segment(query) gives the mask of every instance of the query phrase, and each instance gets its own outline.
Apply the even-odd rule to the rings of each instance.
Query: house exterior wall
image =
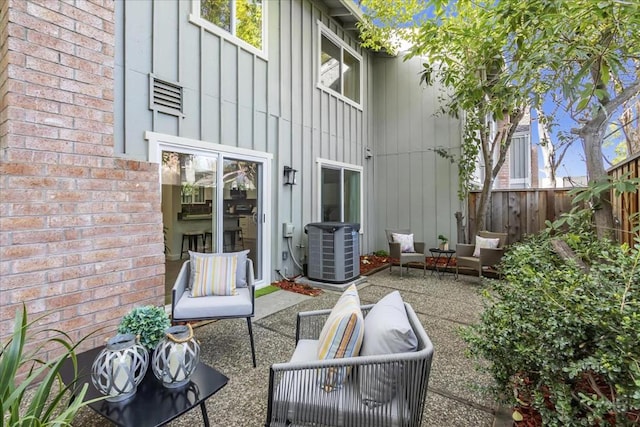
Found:
[[[124,159],[114,154],[113,119],[114,23],[114,1],[36,2],[9,0],[1,2],[3,71],[2,78],[0,193],[0,342],[12,332],[15,311],[25,304],[30,316],[48,315],[39,324],[53,326],[68,333],[75,340],[102,326],[106,327],[84,343],[85,348],[102,344],[122,316],[134,305],[162,304],[164,296],[164,261],[157,166],[143,161]]]
[[[364,149],[370,133],[371,60],[368,52],[360,48],[357,40],[330,17],[323,2],[304,0],[264,2],[267,22],[266,55],[259,55],[235,42],[209,31],[190,20],[192,1],[165,0],[153,2],[116,2],[117,21],[124,23],[122,32],[116,35],[123,49],[116,52],[116,95],[115,120],[116,148],[123,156],[148,161],[148,144],[144,137],[146,130],[217,144],[249,149],[273,154],[271,185],[272,189],[270,220],[266,225],[271,227],[271,279],[277,278],[275,270],[287,266],[290,272],[296,271],[291,259],[282,262],[280,253],[287,250],[287,242],[282,236],[282,222],[293,222],[295,229],[293,244],[306,246],[305,224],[319,221],[317,162],[319,158],[364,167]],[[319,21],[362,57],[362,99],[361,109],[317,87],[319,44]],[[149,110],[149,74],[184,87],[184,118]],[[298,186],[283,186],[282,172],[285,165],[298,170]],[[361,247],[366,252],[372,223],[366,208]],[[372,178],[365,167],[362,177],[365,183]],[[365,190],[364,206],[368,205],[369,191]]]
[[[306,246],[305,224],[320,221],[318,195],[318,159],[361,166],[364,196],[361,253],[387,248],[384,228],[409,227],[430,246],[437,244],[437,234],[455,235],[454,211],[461,210],[456,195],[458,185],[456,167],[433,151],[437,147],[455,155],[460,150],[460,123],[448,117],[437,117],[439,90],[418,87],[420,61],[378,57],[361,49],[355,36],[342,28],[321,0],[267,1],[267,54],[261,56],[190,22],[191,0],[43,2],[8,0],[0,3],[2,26],[0,49],[2,53],[0,139],[0,340],[11,334],[15,309],[25,303],[30,314],[49,314],[43,323],[53,324],[77,339],[104,325],[104,332],[83,343],[84,348],[102,344],[123,315],[134,306],[164,304],[164,250],[159,167],[150,161],[145,131],[272,154],[270,203],[271,271],[286,265],[294,272],[292,260],[281,261],[280,255],[288,246],[282,235],[282,222],[294,222],[293,244]],[[362,57],[361,106],[356,106],[317,87],[319,21]],[[184,115],[180,117],[149,110],[149,75],[180,84],[184,90]],[[282,171],[285,165],[299,170],[297,186],[283,186]],[[364,159],[368,148],[374,156]]]
[[[438,97],[442,95],[441,88],[421,86],[419,76],[423,62],[419,57],[406,61],[400,56],[396,58],[376,57],[373,62],[373,144],[374,160],[373,165],[375,204],[375,224],[373,250],[388,249],[385,233],[385,229],[410,229],[414,234],[414,240],[426,242],[427,247],[437,247],[439,233],[449,237],[450,241],[456,241],[456,223],[454,215],[456,211],[463,211],[463,205],[457,198],[458,178],[456,165],[436,153],[435,149],[441,149],[454,157],[460,154],[461,134],[460,120],[440,114]]]

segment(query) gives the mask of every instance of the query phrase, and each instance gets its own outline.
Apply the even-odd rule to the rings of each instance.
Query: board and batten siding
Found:
[[[282,222],[293,222],[295,226],[293,245],[306,245],[303,225],[318,221],[317,158],[362,166],[365,186],[364,231],[361,251],[373,250],[367,242],[374,219],[367,208],[373,205],[366,199],[372,188],[372,175],[364,162],[364,151],[370,134],[371,120],[368,116],[371,94],[371,55],[359,47],[358,41],[329,16],[324,2],[306,0],[266,1],[266,50],[263,56],[244,48],[230,37],[222,37],[191,21],[192,0],[157,0],[151,1],[116,2],[115,123],[115,150],[126,157],[148,161],[148,146],[143,133],[150,131],[214,143],[273,153],[272,200],[272,268],[281,268],[288,263],[289,271],[294,271],[292,261],[281,262],[280,253],[286,249],[286,240],[282,239]],[[319,36],[318,21],[322,23],[362,57],[362,74],[361,109],[317,87]],[[183,90],[183,117],[149,110],[149,75],[181,86]],[[282,173],[285,164],[298,170],[298,186],[284,186]]]
[[[453,242],[456,238],[456,223],[454,215],[456,211],[463,211],[463,204],[457,199],[458,181],[457,165],[438,155],[433,149],[441,148],[458,158],[460,152],[461,132],[460,121],[447,115],[437,114],[440,107],[438,98],[442,93],[439,88],[420,85],[420,74],[423,60],[416,58],[405,61],[401,55],[394,58],[376,56],[373,60],[373,132],[375,208],[375,216],[379,229],[374,230],[375,248],[388,250],[384,229],[411,229],[415,240],[425,242],[427,248],[437,246],[439,233],[445,235]]]

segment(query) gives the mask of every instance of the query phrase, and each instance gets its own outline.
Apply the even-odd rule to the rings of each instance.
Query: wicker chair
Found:
[[[414,242],[414,248],[415,252],[401,252],[401,244],[393,241],[392,233],[407,234],[411,234],[410,230],[407,229],[395,230],[386,229],[385,231],[389,246],[390,257],[399,261],[400,269],[400,277],[402,277],[402,266],[405,265],[408,273],[408,263],[413,262],[418,262],[423,264],[423,278],[426,274],[426,263],[425,242]],[[393,262],[391,262],[389,269],[392,271]]]
[[[270,367],[268,404],[266,426],[311,426],[318,427],[341,426],[374,426],[378,427],[395,426],[417,427],[421,425],[433,353],[433,345],[412,308],[404,303],[409,322],[418,340],[418,349],[414,352],[320,360],[297,357],[298,354],[313,354],[322,328],[331,311],[325,310],[299,313],[297,318],[296,341],[296,351],[290,362],[275,364]],[[364,390],[361,379],[364,374],[369,380],[384,372],[388,373],[393,369],[393,375],[397,380],[395,395],[387,402],[378,406],[367,406],[360,395]],[[321,388],[319,378],[330,370],[348,366],[351,371],[341,388],[327,392]],[[373,305],[362,306],[362,312],[365,317]]]
[[[480,248],[480,257],[474,257],[475,244],[457,244],[456,249],[456,277],[457,277],[459,267],[466,267],[474,269],[478,272],[478,276],[482,278],[483,266],[495,266],[499,264],[502,258],[507,241],[507,233],[498,233],[486,231],[479,231],[478,236],[485,238],[498,238],[499,242],[498,247],[494,249],[484,248]]]

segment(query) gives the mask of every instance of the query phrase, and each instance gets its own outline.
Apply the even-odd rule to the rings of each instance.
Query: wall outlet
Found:
[[[294,227],[293,223],[283,223],[283,236],[284,238],[288,238],[293,237],[294,231]]]
[[[282,260],[285,261],[288,259],[288,253],[287,251],[283,251],[282,254]]]

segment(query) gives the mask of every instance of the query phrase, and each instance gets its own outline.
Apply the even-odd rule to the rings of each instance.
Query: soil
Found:
[[[393,262],[396,266],[399,260],[384,256],[369,254],[360,257],[360,274],[363,276],[374,274],[388,267]],[[312,287],[306,284],[294,283],[298,276],[287,280],[281,280],[271,284],[285,290],[311,296],[316,296],[322,294],[323,290]],[[426,259],[428,269],[434,269],[436,258],[428,257]],[[438,267],[444,267],[447,260],[442,258],[438,260]],[[455,258],[452,258],[449,264],[449,268],[455,267]]]

